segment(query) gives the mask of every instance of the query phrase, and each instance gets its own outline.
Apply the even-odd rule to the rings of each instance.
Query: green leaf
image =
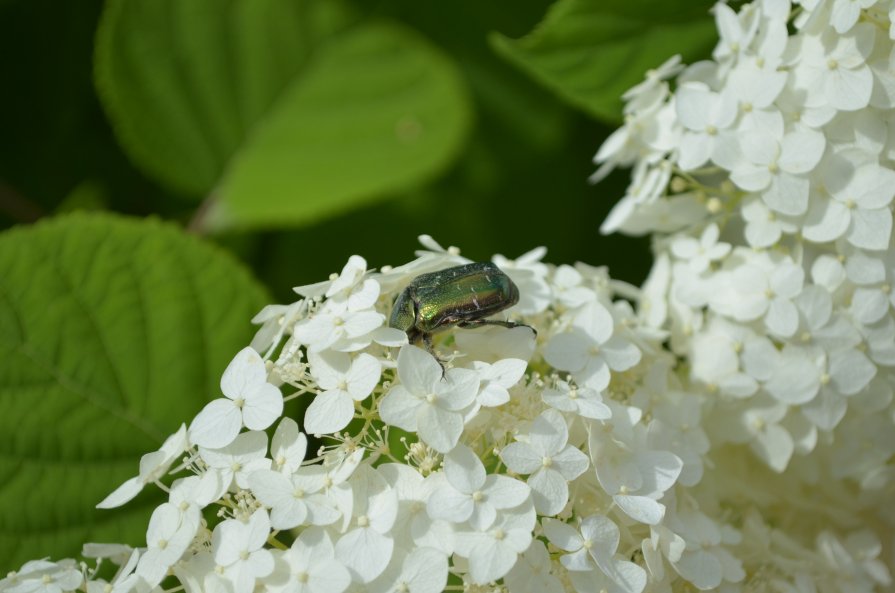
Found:
[[[218,180],[227,161],[254,125],[308,59],[313,38],[301,25],[301,3],[289,0],[260,0],[249,2],[234,0],[109,0],[97,32],[95,71],[97,90],[124,148],[144,171],[175,189],[201,198]]]
[[[285,222],[304,223],[349,209],[359,203],[420,184],[442,170],[458,152],[469,124],[467,101],[457,74],[446,58],[409,29],[382,23],[357,28],[338,37],[321,49],[302,77],[292,85],[233,162],[218,191],[222,200],[213,227],[230,219],[236,224],[274,226]]]
[[[266,301],[265,294],[249,274],[226,254],[166,224],[94,214],[75,214],[29,227],[20,227],[0,234],[0,392],[0,522],[0,556],[4,573],[30,558],[75,556],[84,542],[121,542],[145,546],[145,531],[152,508],[160,502],[158,495],[146,493],[124,508],[101,512],[93,507],[124,480],[137,474],[140,456],[152,450],[219,393],[219,377],[233,355],[251,340],[250,318]]]
[[[621,95],[629,88],[642,80],[646,71],[657,66],[674,54],[681,54],[687,63],[707,56],[717,40],[717,32],[708,11],[710,4],[700,2],[649,0],[560,0],[552,6],[544,20],[528,35],[516,41],[496,33],[490,37],[496,51],[577,107],[604,121],[619,122],[622,116]]]
[[[172,188],[199,198],[213,193],[217,203],[206,222],[217,225],[285,225],[303,223],[424,181],[444,168],[457,153],[470,119],[464,85],[449,60],[421,36],[394,24],[371,22],[352,26],[333,0],[110,0],[98,31],[95,61],[97,89],[124,149],[146,172]]]

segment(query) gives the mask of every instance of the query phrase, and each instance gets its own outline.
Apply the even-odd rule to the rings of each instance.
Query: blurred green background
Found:
[[[640,284],[650,264],[648,239],[600,235],[598,227],[629,181],[625,170],[594,186],[587,184],[597,146],[621,123],[621,93],[675,52],[689,62],[708,55],[716,39],[708,2],[640,0],[522,0],[510,2],[387,0],[374,2],[321,0],[0,0],[0,55],[3,83],[0,95],[0,402],[0,570],[11,570],[30,557],[77,555],[82,541],[123,540],[139,546],[148,514],[159,498],[143,494],[129,511],[94,513],[91,507],[123,480],[136,474],[138,459],[217,394],[217,379],[229,359],[253,334],[247,321],[266,302],[294,301],[291,287],[324,279],[356,252],[373,267],[408,262],[422,232],[478,261],[499,252],[511,258],[544,244],[549,262],[608,264],[613,277]]]

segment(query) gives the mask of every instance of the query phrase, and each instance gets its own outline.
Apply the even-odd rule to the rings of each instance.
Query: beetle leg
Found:
[[[463,321],[457,325],[462,328],[473,328],[485,325],[495,325],[508,328],[525,327],[531,329],[536,338],[538,334],[536,329],[529,325],[525,324],[501,320],[478,319],[480,320]]]
[[[434,356],[438,358],[434,350],[434,348],[431,334],[427,333],[423,333],[422,338],[427,351]]]
[[[434,347],[431,334],[427,333],[423,333],[422,338],[425,345],[426,349],[436,360],[441,367],[442,371],[442,380],[445,376],[446,371],[445,364],[446,361],[441,358],[435,350]]]

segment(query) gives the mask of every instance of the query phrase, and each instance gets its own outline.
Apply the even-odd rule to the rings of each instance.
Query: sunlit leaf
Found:
[[[571,103],[604,121],[617,122],[621,120],[621,94],[641,80],[647,70],[657,66],[674,54],[681,54],[686,62],[707,57],[716,40],[717,32],[708,11],[710,4],[680,0],[665,2],[658,0],[559,0],[551,8],[544,20],[528,35],[515,41],[499,34],[492,34],[491,41],[497,51]]]
[[[458,152],[470,120],[464,84],[447,57],[417,33],[392,23],[369,21],[355,25],[336,8],[339,3],[284,0],[110,0],[97,35],[96,80],[101,98],[124,149],[146,172],[168,186],[199,199],[211,196],[215,204],[200,221],[210,226],[290,225],[304,223],[419,184],[444,169]]]
[[[3,508],[0,546],[1,572],[16,569],[24,560],[49,556],[57,558],[78,554],[82,543],[108,541],[144,545],[148,515],[160,498],[147,495],[116,511],[97,511],[93,507],[124,480],[137,474],[140,455],[158,448],[164,438],[219,393],[219,377],[233,355],[252,338],[250,319],[267,300],[253,278],[228,255],[162,223],[106,216],[74,214],[31,227],[17,228],[0,234],[0,396],[0,504]]]

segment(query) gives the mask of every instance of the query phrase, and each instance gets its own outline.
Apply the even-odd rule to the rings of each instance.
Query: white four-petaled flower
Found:
[[[267,382],[267,370],[264,362],[256,351],[251,348],[245,348],[237,354],[225,371],[221,380],[221,390],[226,397],[217,399],[207,404],[190,425],[189,436],[192,444],[208,448],[221,448],[231,443],[236,437],[243,425],[251,430],[264,430],[282,415],[283,407],[282,395],[277,387]]]
[[[473,403],[479,390],[479,377],[475,371],[464,369],[450,369],[445,372],[435,358],[416,346],[403,346],[398,356],[398,374],[400,382],[393,387],[380,402],[380,413],[383,421],[408,431],[418,432],[421,439],[438,452],[447,453],[455,447],[464,427],[463,409]]]

